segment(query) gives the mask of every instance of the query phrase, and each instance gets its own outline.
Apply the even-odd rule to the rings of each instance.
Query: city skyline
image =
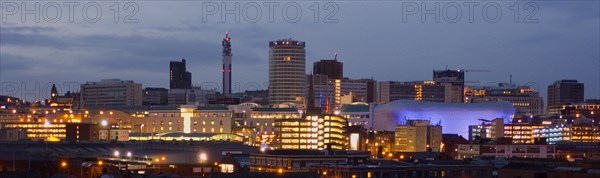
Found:
[[[345,76],[355,79],[370,78],[380,81],[400,81],[431,80],[431,70],[452,69],[485,69],[493,72],[467,74],[467,81],[480,81],[480,85],[489,85],[493,82],[508,82],[511,74],[515,84],[534,84],[535,88],[546,101],[546,87],[556,80],[575,79],[586,84],[585,99],[599,98],[598,53],[598,27],[597,6],[586,6],[587,2],[580,2],[563,7],[564,2],[536,2],[540,9],[537,23],[512,23],[506,4],[500,3],[505,9],[506,18],[496,24],[477,19],[472,23],[464,21],[456,23],[419,22],[420,18],[409,18],[404,23],[399,13],[391,10],[403,4],[388,2],[392,7],[383,7],[361,2],[338,2],[340,10],[337,23],[314,23],[307,17],[298,23],[311,30],[290,29],[291,23],[279,19],[274,22],[250,23],[221,22],[210,18],[204,24],[198,13],[190,11],[185,6],[177,16],[165,16],[154,20],[161,13],[149,13],[155,9],[184,6],[178,3],[140,2],[139,23],[127,24],[102,21],[98,23],[43,23],[37,24],[23,23],[13,19],[12,23],[3,23],[1,34],[0,82],[24,84],[33,88],[34,82],[47,83],[77,82],[82,83],[109,78],[118,78],[142,83],[144,87],[168,87],[168,70],[166,66],[169,61],[186,58],[195,85],[206,83],[221,84],[220,63],[220,43],[224,31],[229,31],[236,36],[236,72],[232,78],[234,85],[252,82],[259,84],[266,90],[268,76],[268,41],[291,38],[306,42],[307,60],[308,65],[321,59],[331,59],[337,52],[339,61],[345,63]],[[382,22],[368,21],[368,18],[399,17]],[[369,14],[349,13],[362,8],[369,10]],[[366,23],[378,29],[371,29],[356,25]],[[361,36],[351,35],[360,31],[371,35]],[[381,12],[373,11],[374,7],[381,8]],[[67,92],[59,86],[60,93]],[[110,22],[111,29],[105,29]],[[170,23],[168,19],[178,19]],[[305,73],[311,73],[308,67]],[[3,89],[1,95],[7,92]]]
[[[225,177],[375,178],[388,177],[534,178],[561,177],[600,178],[600,0],[556,1],[380,1],[354,0],[330,1],[213,1],[179,0],[95,1],[0,0],[0,177],[70,177],[87,178],[110,177]]]

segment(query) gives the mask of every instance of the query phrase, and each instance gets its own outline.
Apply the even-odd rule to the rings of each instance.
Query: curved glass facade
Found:
[[[443,133],[454,133],[466,136],[468,135],[468,125],[477,125],[481,123],[480,119],[490,120],[498,118],[510,119],[515,112],[515,110],[511,103],[507,102],[470,103],[442,103],[408,100],[397,100],[386,104],[375,106],[373,113],[374,125],[375,130],[379,130],[394,131],[396,125],[402,125],[407,120],[430,120],[433,125],[441,124]]]

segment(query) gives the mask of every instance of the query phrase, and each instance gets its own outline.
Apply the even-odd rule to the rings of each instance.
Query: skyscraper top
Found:
[[[230,56],[232,55],[231,50],[231,39],[228,34],[228,33],[227,31],[225,37],[222,42],[223,50],[223,55],[226,56]]]
[[[290,38],[291,39],[283,39],[275,41],[271,41],[269,44],[269,47],[272,47],[278,45],[299,45],[303,47],[305,47],[305,42],[301,41],[297,41]]]
[[[191,73],[187,71],[186,67],[186,63],[185,59],[182,59],[181,62],[177,61],[171,61],[170,64],[169,78],[170,82],[170,89],[191,89]]]

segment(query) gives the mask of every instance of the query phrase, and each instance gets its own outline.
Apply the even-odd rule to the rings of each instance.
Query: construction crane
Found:
[[[486,70],[474,69],[458,69],[458,73],[459,72],[463,71],[465,74],[464,78],[466,79],[467,73],[474,72],[491,72],[490,70]],[[480,83],[477,81],[465,81],[465,83]]]
[[[491,121],[486,119],[477,119],[481,121],[482,121],[482,125],[485,125],[487,123],[491,123]]]

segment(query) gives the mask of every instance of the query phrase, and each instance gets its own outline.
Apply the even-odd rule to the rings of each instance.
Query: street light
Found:
[[[120,153],[118,150],[115,150],[114,152],[114,156],[117,157],[119,157]]]
[[[105,120],[102,120],[101,123],[102,126],[107,126],[108,124],[109,123]]]
[[[201,163],[203,163],[207,160],[207,156],[206,153],[201,153],[200,156]]]
[[[61,167],[66,167],[67,166],[67,162],[66,161],[62,161],[61,163]]]
[[[131,160],[132,154],[131,152],[127,152],[127,158],[128,156]]]
[[[144,149],[143,148],[143,142],[142,138],[143,132],[143,127],[146,125],[142,124],[140,126],[140,133],[139,137],[140,145],[140,150]]]

